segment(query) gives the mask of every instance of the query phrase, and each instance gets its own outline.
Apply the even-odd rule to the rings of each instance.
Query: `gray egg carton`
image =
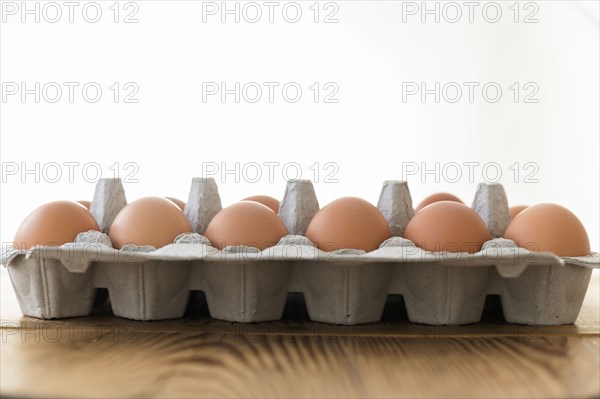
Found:
[[[81,233],[74,242],[57,247],[36,247],[30,250],[8,250],[3,254],[2,263],[7,266],[23,315],[47,319],[85,316],[92,312],[98,288],[108,288],[113,313],[117,316],[138,320],[158,320],[182,317],[190,299],[190,291],[203,291],[211,317],[236,322],[258,322],[281,319],[289,293],[303,293],[309,317],[315,321],[345,325],[375,322],[381,318],[388,294],[403,295],[408,317],[411,322],[435,325],[456,325],[480,321],[487,295],[499,295],[506,322],[537,325],[571,324],[577,319],[593,269],[600,267],[600,256],[596,253],[581,257],[561,258],[549,253],[535,253],[516,246],[514,242],[501,238],[510,220],[505,192],[499,184],[480,184],[472,206],[484,219],[493,238],[477,253],[426,252],[401,236],[414,211],[406,182],[386,181],[377,206],[388,222],[394,236],[372,252],[349,249],[327,252],[321,251],[303,235],[310,221],[319,208],[312,184],[305,180],[288,182],[279,213],[290,234],[273,247],[260,251],[252,247],[237,246],[218,250],[201,234],[221,207],[217,186],[212,179],[194,178],[184,212],[194,232],[178,236],[174,243],[161,248],[128,246],[120,250],[113,249],[106,233],[115,216],[126,203],[123,187],[118,179],[106,179],[98,183],[91,209],[102,231]]]

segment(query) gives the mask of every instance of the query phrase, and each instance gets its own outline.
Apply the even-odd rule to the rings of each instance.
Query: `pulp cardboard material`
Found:
[[[217,186],[214,179],[193,178],[188,200],[185,207],[184,213],[193,231],[202,234],[206,229],[210,221],[222,208]]]
[[[501,184],[494,183],[490,184],[480,183],[472,205],[472,207],[485,221],[492,238],[502,237],[511,221],[507,197]]]
[[[58,247],[36,247],[27,251],[12,250],[5,253],[1,262],[7,266],[23,315],[47,319],[83,316],[91,314],[97,288],[108,288],[113,313],[118,316],[138,320],[159,320],[183,317],[192,290],[204,291],[211,317],[238,322],[257,322],[280,319],[289,293],[300,292],[304,294],[308,313],[312,320],[345,325],[375,322],[381,318],[387,296],[391,294],[403,295],[409,321],[435,325],[451,325],[472,323],[480,320],[487,295],[499,295],[507,322],[541,325],[569,324],[574,322],[580,310],[593,268],[600,268],[600,258],[597,253],[581,257],[561,258],[549,253],[534,253],[518,247],[510,240],[495,238],[486,243],[480,252],[473,254],[423,251],[408,240],[397,236],[386,241],[376,250],[368,253],[353,249],[325,252],[318,250],[303,234],[319,206],[312,185],[309,181],[289,181],[280,208],[280,216],[292,234],[285,237],[275,246],[262,251],[252,247],[228,247],[218,251],[201,233],[222,206],[214,179],[193,179],[185,213],[195,232],[180,235],[174,243],[158,249],[130,246],[118,251],[111,247],[110,239],[101,232],[80,233],[75,242]],[[384,184],[378,205],[395,235],[401,235],[414,212],[406,182],[389,181]],[[504,191],[500,185],[479,185],[474,205],[495,237],[501,235],[507,224],[508,207]],[[123,206],[120,181],[99,183],[92,207],[96,218],[105,221],[115,217],[115,209]],[[114,192],[117,205],[105,200]]]
[[[383,215],[387,221],[391,231],[394,236],[402,236],[410,220],[414,215],[414,211],[410,194],[407,183],[402,181],[385,181],[381,192],[377,207]]]

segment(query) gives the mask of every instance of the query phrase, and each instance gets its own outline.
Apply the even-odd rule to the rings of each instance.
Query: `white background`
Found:
[[[229,16],[224,24],[218,15],[203,15],[203,2],[179,1],[137,1],[136,24],[121,21],[136,8],[120,3],[119,23],[114,23],[113,1],[99,2],[103,15],[98,23],[88,23],[82,16],[83,1],[75,10],[73,23],[69,23],[66,6],[59,22],[35,21],[33,15],[3,15],[0,44],[0,79],[5,84],[79,82],[73,103],[68,101],[66,88],[57,104],[18,94],[2,98],[0,130],[3,177],[1,193],[1,242],[10,241],[23,218],[37,206],[55,199],[92,199],[95,168],[84,177],[83,165],[100,165],[106,178],[113,175],[116,164],[122,178],[132,171],[125,163],[136,164],[135,182],[125,183],[129,201],[146,195],[173,196],[186,201],[190,180],[212,165],[232,169],[240,162],[239,183],[233,174],[216,173],[223,204],[227,205],[249,195],[266,194],[280,199],[286,184],[282,166],[296,162],[302,168],[302,177],[315,179],[315,163],[319,163],[316,190],[321,206],[340,196],[357,195],[376,203],[383,180],[402,179],[407,164],[432,169],[440,162],[439,183],[434,174],[408,176],[414,203],[434,192],[450,191],[470,204],[478,182],[495,178],[494,168],[483,174],[483,166],[495,162],[501,167],[503,182],[511,204],[560,203],[578,215],[587,229],[593,250],[599,250],[599,2],[535,1],[537,23],[522,22],[535,8],[522,2],[517,24],[511,2],[499,2],[503,17],[494,24],[483,19],[483,1],[469,23],[466,6],[459,22],[435,21],[431,14],[423,24],[420,15],[402,14],[408,3],[388,1],[337,1],[336,23],[324,23],[322,19],[336,8],[320,3],[319,23],[314,23],[313,1],[300,3],[303,14],[298,23],[287,22],[282,16],[283,1],[275,11],[273,24],[265,14],[257,24]],[[258,104],[213,96],[203,102],[203,82],[249,83],[279,82],[273,103],[269,103],[266,91]],[[472,104],[465,89],[458,103],[412,96],[403,101],[403,82],[424,82],[432,89],[435,82],[479,82]],[[257,183],[243,178],[243,167],[249,163],[280,162],[271,183],[265,166]],[[334,103],[315,102],[309,86],[317,82],[322,87],[330,81],[339,88]],[[110,86],[116,81],[122,87],[130,81],[139,87],[135,103],[123,103],[123,91],[115,104]],[[443,166],[479,162],[472,181],[465,166],[457,183],[444,178]],[[97,82],[104,91],[97,103],[84,101],[80,87],[89,82]],[[304,91],[297,103],[286,102],[281,93],[281,85],[295,81]],[[481,86],[494,81],[503,89],[501,100],[493,104],[482,97]],[[52,163],[79,162],[71,183],[66,165],[56,183]],[[534,103],[523,103],[523,85],[530,81],[539,87]],[[336,164],[335,182],[322,182],[332,167],[324,168],[326,163]],[[522,96],[516,104],[509,86],[519,81]],[[39,174],[22,174],[24,168],[35,169],[39,162]],[[536,182],[526,182],[525,174],[534,170]],[[516,180],[511,166],[518,162],[521,173]],[[5,174],[16,165],[19,169],[15,175]],[[452,180],[456,169],[445,169]],[[536,169],[524,169],[525,163],[533,163]]]

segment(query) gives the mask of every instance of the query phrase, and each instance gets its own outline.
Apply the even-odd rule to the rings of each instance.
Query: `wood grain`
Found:
[[[2,368],[3,394],[35,396],[51,396],[142,397],[396,397],[589,397],[596,395],[600,390],[598,383],[600,339],[596,337],[474,338],[399,339],[391,337],[303,336],[277,336],[253,335],[251,339],[183,333],[144,333],[129,342],[119,342],[111,332],[89,340],[62,338],[59,342],[17,343],[15,337],[2,344]]]
[[[5,274],[2,278],[2,339],[0,343],[0,391],[2,395],[36,397],[348,397],[597,397],[600,392],[600,288],[598,276],[593,277],[583,309],[575,326],[534,327],[505,324],[497,312],[487,312],[484,322],[468,326],[452,327],[433,327],[407,323],[401,307],[390,304],[381,323],[352,327],[332,326],[308,321],[301,303],[289,305],[283,320],[271,323],[241,324],[211,320],[201,302],[182,319],[156,322],[135,322],[113,317],[107,308],[89,317],[57,321],[44,321],[16,316],[14,299],[7,298]]]

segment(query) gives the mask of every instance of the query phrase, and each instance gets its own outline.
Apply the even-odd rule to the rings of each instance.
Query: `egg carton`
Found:
[[[367,253],[353,248],[324,253],[303,235],[310,221],[319,208],[312,182],[302,180],[288,182],[279,213],[290,234],[274,246],[261,251],[253,247],[233,246],[218,250],[202,234],[212,218],[222,208],[215,180],[194,178],[184,212],[194,232],[180,235],[174,243],[161,248],[128,246],[115,250],[106,234],[116,215],[126,203],[123,187],[119,179],[103,179],[97,185],[91,209],[102,231],[81,233],[74,242],[57,247],[35,247],[29,250],[6,250],[1,261],[7,266],[23,315],[46,319],[86,316],[92,312],[98,288],[108,288],[112,311],[117,316],[138,320],[159,320],[183,317],[193,291],[203,291],[211,317],[234,322],[256,322],[277,320],[282,317],[289,293],[303,293],[309,317],[315,321],[344,325],[377,322],[381,317],[389,294],[403,295],[408,318],[412,322],[434,325],[461,325],[480,321],[487,295],[499,295],[506,322],[535,325],[572,324],[579,313],[593,269],[600,267],[600,256],[596,253],[580,257],[559,257],[550,253],[531,252],[501,237],[510,220],[505,192],[500,184],[479,184],[473,206],[488,226],[492,239],[476,254],[423,251],[401,235],[414,213],[407,182],[385,181],[377,206],[388,222],[393,235],[376,250]]]

